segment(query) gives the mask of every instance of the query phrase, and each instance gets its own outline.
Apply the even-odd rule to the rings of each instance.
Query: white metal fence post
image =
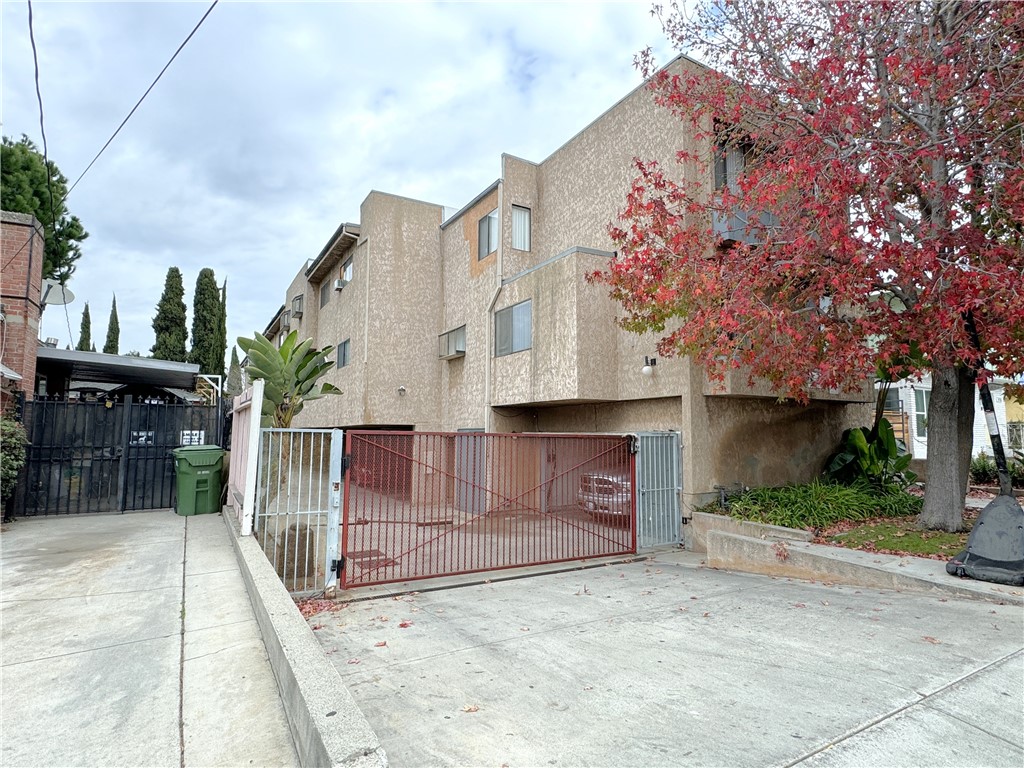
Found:
[[[327,521],[327,533],[326,562],[325,573],[327,574],[326,587],[336,586],[338,582],[338,571],[335,565],[339,559],[339,543],[343,489],[342,461],[344,450],[344,434],[342,430],[331,430],[331,441],[329,479],[330,487]]]
[[[262,407],[265,383],[261,378],[254,381],[250,410],[250,416],[244,485],[241,530],[241,535],[248,536],[252,534],[255,503]]]

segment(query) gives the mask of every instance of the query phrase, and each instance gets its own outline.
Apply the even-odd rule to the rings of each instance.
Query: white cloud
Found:
[[[281,302],[282,288],[306,259],[315,256],[341,220],[357,220],[360,203],[371,188],[460,207],[498,176],[502,151],[539,162],[640,82],[631,64],[636,51],[650,44],[667,60],[669,48],[646,3],[221,3],[67,202],[91,233],[71,286],[78,298],[68,309],[75,336],[85,300],[90,302],[94,337],[103,340],[111,292],[117,294],[122,348],[146,351],[153,345],[151,322],[168,266],[181,268],[189,304],[198,270],[208,265],[229,282],[229,339],[263,328]],[[33,9],[50,156],[74,181],[205,11],[205,3],[36,3]],[[40,144],[25,5],[2,4],[3,134],[26,134]],[[67,321],[58,307],[44,315],[42,335],[68,340]]]

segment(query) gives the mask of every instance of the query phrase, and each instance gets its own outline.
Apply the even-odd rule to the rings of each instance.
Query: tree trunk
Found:
[[[962,445],[961,430],[963,423],[961,416],[961,372],[955,367],[934,368],[931,373],[932,383],[927,415],[928,469],[923,510],[917,521],[922,528],[958,531],[963,528],[963,507],[966,484],[966,473],[962,467],[965,454]],[[969,456],[970,444],[965,450]],[[971,410],[973,415],[973,400],[971,400]]]
[[[978,394],[976,381],[972,371],[968,368],[960,366],[958,370],[959,387],[959,411],[957,417],[958,434],[960,442],[959,446],[960,490],[959,497],[962,501],[966,495],[969,482],[969,473],[973,447],[973,434]]]

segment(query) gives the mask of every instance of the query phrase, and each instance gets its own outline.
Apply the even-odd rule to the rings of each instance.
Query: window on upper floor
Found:
[[[281,315],[281,333],[287,333],[292,329],[292,313],[286,309]]]
[[[329,277],[323,283],[320,288],[320,308],[324,307],[329,303],[331,295],[332,285],[332,281]]]
[[[350,339],[346,339],[338,344],[337,351],[337,368],[342,368],[348,365],[350,361],[350,352],[351,344]]]
[[[532,344],[532,300],[527,300],[501,310],[495,313],[495,356],[502,356],[530,349]]]
[[[497,250],[498,244],[498,211],[495,209],[479,220],[478,228],[478,260],[481,260]]]
[[[528,208],[512,205],[512,248],[517,250],[528,251],[531,249],[531,210]]]
[[[466,351],[466,326],[464,325],[447,332],[439,336],[439,358],[444,359],[451,359],[464,356]]]
[[[353,261],[350,257],[344,264],[342,268],[341,275],[342,279],[347,282],[351,282],[353,275]]]
[[[303,316],[304,299],[304,295],[299,295],[293,297],[291,304],[291,315],[295,318],[299,318]]]
[[[735,192],[737,188],[738,180],[742,174],[752,150],[751,146],[745,143],[735,144],[727,144],[723,142],[716,145],[714,159],[714,187],[716,191],[727,188]]]

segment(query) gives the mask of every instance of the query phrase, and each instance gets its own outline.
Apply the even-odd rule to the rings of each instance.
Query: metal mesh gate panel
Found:
[[[346,436],[347,471],[340,548],[344,559],[342,587],[349,587],[632,553],[636,551],[632,504],[634,468],[630,437],[615,436],[349,431]]]
[[[681,462],[679,433],[674,432],[638,433],[637,463],[637,507],[638,547],[646,548],[662,545],[680,544],[681,540],[681,513],[680,506],[681,480]]]

